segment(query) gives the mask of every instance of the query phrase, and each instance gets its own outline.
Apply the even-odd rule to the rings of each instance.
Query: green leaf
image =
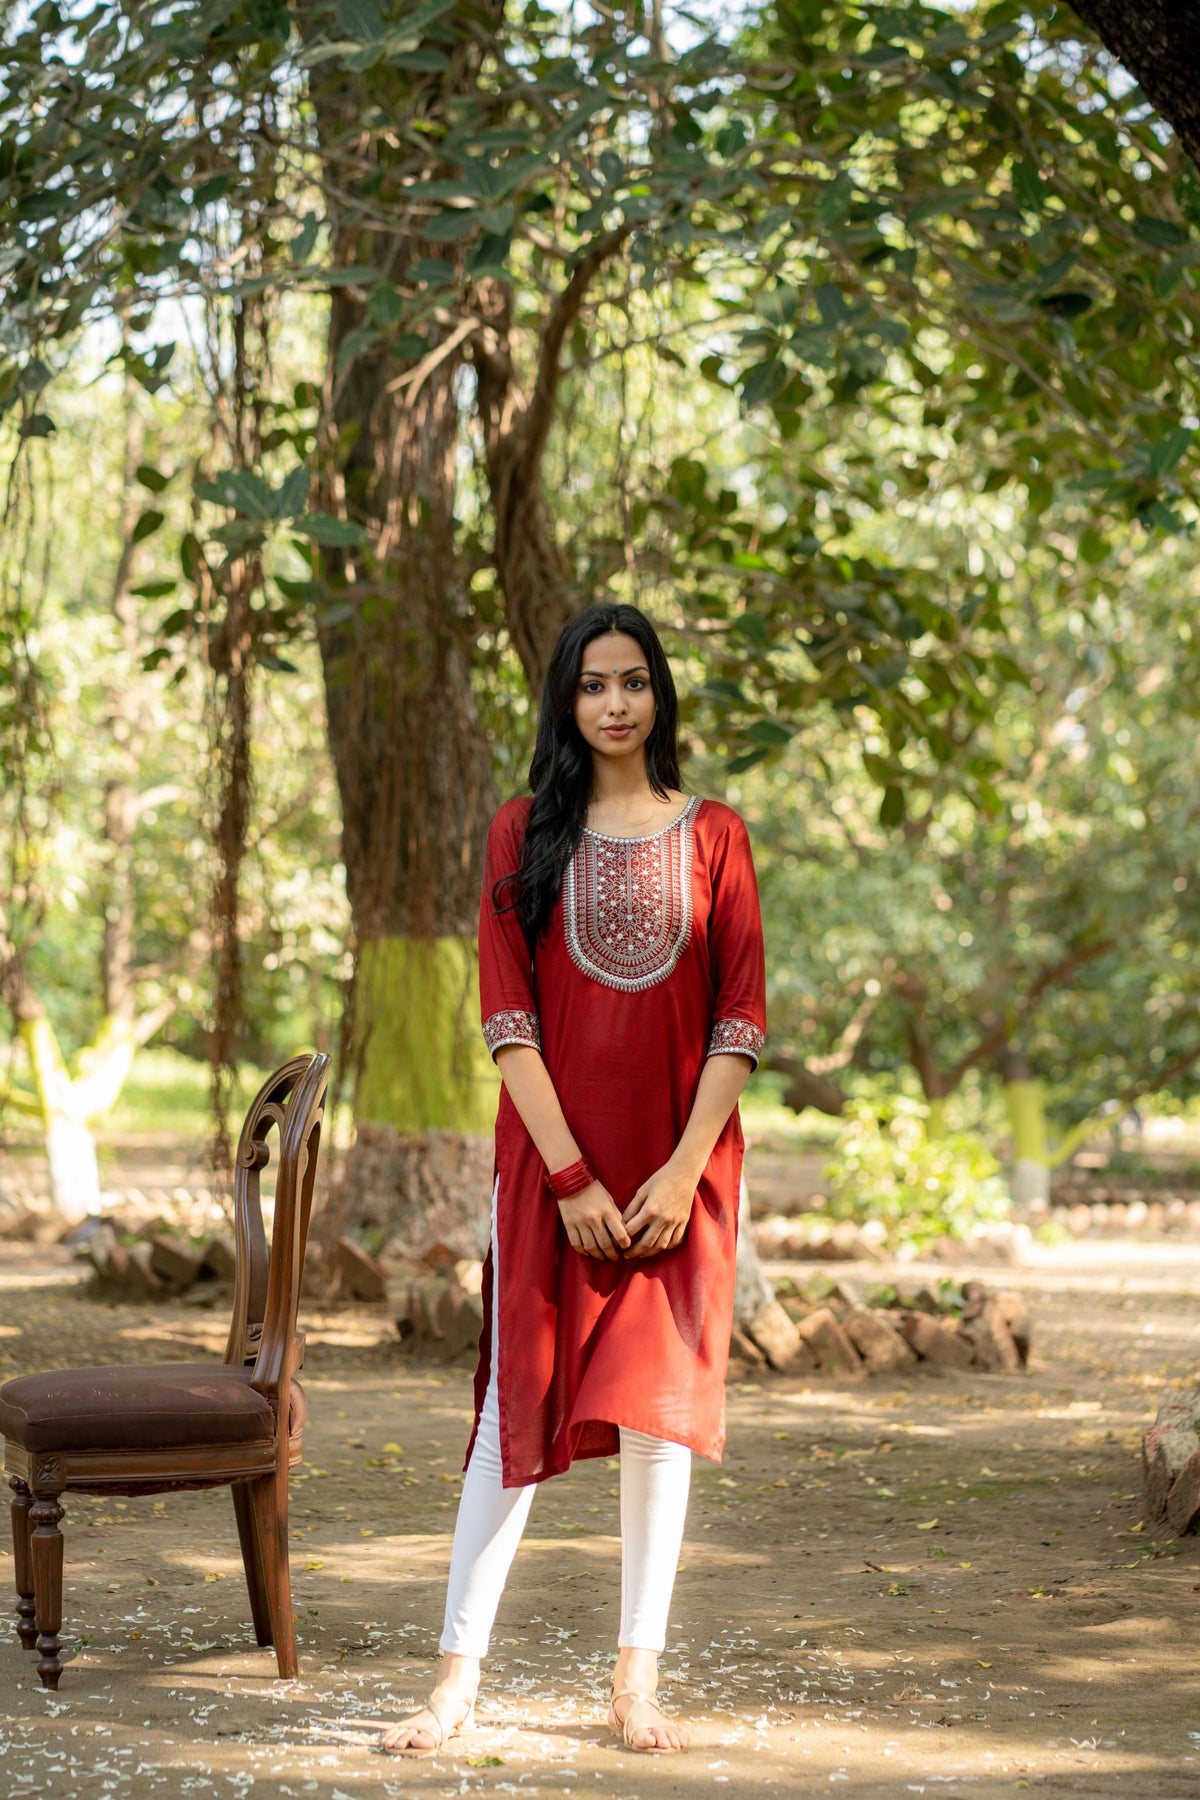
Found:
[[[405,309],[405,301],[395,287],[387,282],[374,289],[368,300],[366,310],[367,316],[372,324],[382,327],[386,327],[396,324],[402,316]]]
[[[829,328],[843,324],[851,314],[842,291],[835,284],[825,283],[818,286],[814,295],[822,323]]]
[[[892,783],[884,789],[879,810],[879,823],[884,827],[890,829],[895,828],[902,824],[906,813],[906,802],[904,789]]]
[[[429,47],[421,48],[392,55],[388,60],[395,66],[414,72],[441,72],[451,68],[450,59],[443,53]]]
[[[23,439],[34,438],[45,438],[49,436],[57,429],[53,420],[49,415],[43,412],[34,412],[24,421],[21,427],[20,435]]]
[[[1022,210],[1041,213],[1045,204],[1047,189],[1045,181],[1035,166],[1026,160],[1022,159],[1014,162],[1012,169],[1012,188],[1015,201]]]
[[[452,265],[442,260],[430,258],[422,258],[407,270],[408,277],[419,284],[434,287],[447,285],[455,279],[455,271]]]
[[[794,730],[773,718],[765,718],[754,721],[746,729],[744,735],[753,743],[769,747],[774,747],[789,744],[794,734]]]
[[[766,748],[755,748],[749,751],[738,754],[730,758],[726,766],[730,774],[740,773],[762,762],[768,754]]]
[[[136,468],[135,475],[139,483],[155,494],[161,493],[169,483],[170,477],[150,465],[142,464]]]
[[[284,480],[276,495],[276,507],[277,515],[284,518],[291,517],[302,511],[307,501],[310,482],[310,470],[302,462],[292,469]]]
[[[1153,478],[1160,479],[1174,469],[1188,449],[1193,437],[1193,430],[1180,426],[1169,432],[1153,446],[1149,460],[1149,470]]]
[[[459,239],[477,227],[480,221],[480,213],[476,208],[447,211],[432,217],[422,228],[425,238],[433,242],[441,242]]]
[[[211,481],[197,481],[194,486],[196,497],[201,500],[232,508],[247,518],[260,521],[272,520],[276,515],[275,497],[266,482],[252,470],[226,471]]]
[[[797,312],[797,297],[794,289],[784,284],[779,284],[756,297],[755,308],[757,315],[770,325],[780,327],[790,324]]]
[[[358,42],[369,42],[378,39],[386,28],[382,10],[375,0],[337,0],[334,9],[339,29]]]
[[[300,534],[319,544],[333,546],[359,545],[368,542],[367,534],[363,528],[352,521],[340,519],[327,513],[319,512],[297,518],[294,523],[294,529]]]
[[[785,364],[771,359],[752,366],[747,372],[742,383],[742,395],[746,406],[753,406],[769,400],[778,394],[788,380],[789,372]]]
[[[137,544],[154,534],[164,522],[165,515],[159,510],[148,509],[141,514],[136,523],[131,534],[131,543]]]
[[[1134,231],[1147,243],[1159,248],[1176,249],[1190,241],[1187,230],[1168,219],[1140,214],[1134,221]]]
[[[289,249],[293,261],[301,264],[306,262],[315,245],[321,223],[317,214],[310,210],[304,214],[300,229],[291,242]]]

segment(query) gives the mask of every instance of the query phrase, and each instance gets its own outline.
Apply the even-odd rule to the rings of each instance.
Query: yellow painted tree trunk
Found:
[[[1015,1203],[1037,1207],[1048,1206],[1050,1195],[1050,1159],[1043,1083],[1030,1074],[1005,1081],[1003,1090],[1012,1140],[1012,1163],[1010,1177],[1010,1192]]]
[[[360,1068],[355,1094],[356,1140],[352,1161],[358,1217],[376,1220],[419,1249],[440,1240],[467,1254],[486,1249],[493,1149],[491,1136],[500,1082],[480,1032],[477,956],[474,938],[444,936],[431,940],[397,935],[368,941],[360,954],[356,999]]]

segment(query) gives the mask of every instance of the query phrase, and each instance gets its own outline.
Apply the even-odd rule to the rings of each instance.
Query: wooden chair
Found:
[[[12,1498],[18,1633],[24,1648],[38,1651],[42,1686],[55,1690],[60,1680],[63,1558],[61,1495],[67,1492],[129,1496],[230,1484],[257,1643],[274,1646],[281,1678],[297,1676],[287,1533],[289,1469],[300,1462],[306,1402],[294,1375],[302,1360],[303,1339],[296,1322],[329,1067],[327,1055],[293,1058],[266,1081],[249,1110],[238,1144],[235,1190],[237,1256],[232,1321],[224,1361],[67,1369],[16,1378],[0,1388],[0,1424]],[[270,1162],[269,1132],[277,1125],[279,1138],[274,1225],[268,1252],[260,1201],[260,1172]]]

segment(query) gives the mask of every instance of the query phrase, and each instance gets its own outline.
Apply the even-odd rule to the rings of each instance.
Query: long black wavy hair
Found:
[[[656,718],[645,745],[646,772],[651,789],[661,798],[682,786],[678,746],[678,701],[670,665],[651,621],[637,608],[629,604],[599,603],[574,616],[562,630],[551,658],[541,697],[537,735],[527,780],[533,796],[519,868],[498,878],[491,894],[498,911],[515,907],[531,951],[547,925],[568,864],[583,832],[592,783],[592,754],[574,721],[574,706],[584,651],[597,637],[617,632],[635,639],[643,652],[656,705]]]

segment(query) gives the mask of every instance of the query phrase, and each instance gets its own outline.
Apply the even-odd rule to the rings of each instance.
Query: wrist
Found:
[[[670,1173],[694,1187],[698,1185],[707,1163],[707,1155],[701,1156],[681,1144],[672,1155],[666,1166]]]
[[[545,1187],[558,1200],[568,1199],[590,1187],[596,1179],[584,1157],[580,1156],[569,1164],[553,1170],[546,1168]]]

